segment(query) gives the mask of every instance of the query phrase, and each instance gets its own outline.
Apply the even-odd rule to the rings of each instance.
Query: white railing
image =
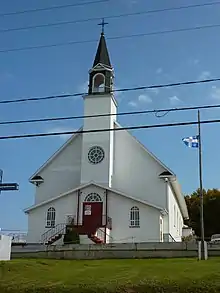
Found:
[[[41,239],[41,243],[46,243],[52,239],[54,237],[60,234],[63,235],[65,234],[66,228],[66,224],[61,223],[59,224],[58,224],[54,227],[53,227],[44,233],[42,234]]]
[[[97,229],[97,230],[95,234],[95,236],[104,242],[105,242],[106,239],[107,243],[113,242],[113,239],[107,231],[105,231],[105,228],[101,228]]]

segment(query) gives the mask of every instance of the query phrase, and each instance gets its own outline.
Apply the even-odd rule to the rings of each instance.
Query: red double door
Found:
[[[84,202],[83,205],[83,226],[87,228],[96,229],[102,227],[102,219],[103,203],[101,202]]]

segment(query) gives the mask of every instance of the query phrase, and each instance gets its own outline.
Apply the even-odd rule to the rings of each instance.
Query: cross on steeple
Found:
[[[104,31],[105,25],[109,24],[103,20],[105,19],[103,18],[102,17],[102,22],[97,25],[103,26],[102,27],[102,32],[101,32],[104,36]]]

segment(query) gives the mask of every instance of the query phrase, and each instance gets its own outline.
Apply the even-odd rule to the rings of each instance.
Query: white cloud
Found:
[[[199,79],[204,80],[202,79],[207,79],[211,77],[211,75],[210,71],[205,71],[201,72],[201,73],[198,78]]]
[[[216,87],[217,86],[212,86],[211,94],[211,98],[216,100],[220,100],[220,88]]]
[[[146,95],[143,94],[141,95],[139,95],[138,100],[140,102],[147,103],[151,103],[152,101],[152,100],[149,96],[145,94]]]
[[[76,131],[76,129],[65,127],[55,127],[50,129],[46,132],[50,133],[53,132],[57,133],[64,132],[72,132]],[[57,137],[63,140],[66,140],[70,138],[73,134],[60,134],[62,135],[58,135],[54,136]]]
[[[152,89],[147,89],[156,95],[160,94],[159,93],[159,89],[157,88],[150,88]]]
[[[131,101],[127,104],[132,107],[137,107],[137,102],[133,101]]]
[[[161,67],[157,69],[156,72],[157,74],[161,74],[163,71],[163,69]]]
[[[181,100],[176,96],[171,96],[173,97],[169,97],[170,104],[174,106],[175,105],[177,105],[181,103]]]
[[[137,107],[141,104],[152,103],[152,100],[149,95],[145,94],[141,94],[141,96],[140,94],[136,100],[129,101],[128,104],[129,106],[133,107]]]

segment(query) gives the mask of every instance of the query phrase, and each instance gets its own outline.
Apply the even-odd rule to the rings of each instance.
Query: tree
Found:
[[[220,234],[220,190],[216,189],[208,189],[207,191],[203,189],[204,201],[204,225],[205,239],[210,241],[210,237],[214,234]],[[199,238],[201,236],[200,221],[200,190],[198,189],[190,195],[187,195],[185,198],[188,209],[189,215],[189,220],[186,224],[193,228],[196,234]]]

